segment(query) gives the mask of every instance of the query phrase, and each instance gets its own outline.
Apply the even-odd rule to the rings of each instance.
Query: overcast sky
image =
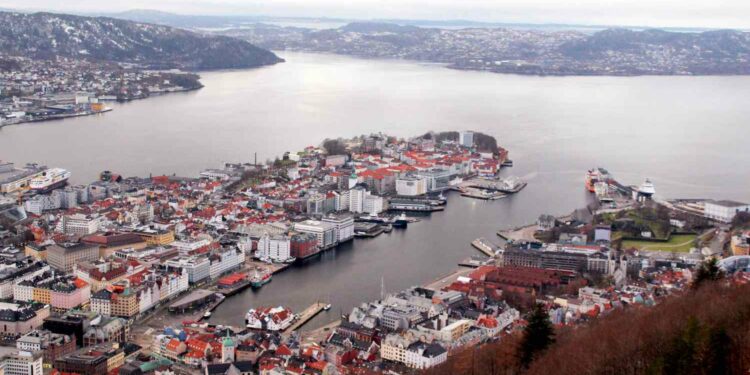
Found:
[[[329,17],[362,19],[383,18],[433,19],[437,20],[458,19],[499,22],[549,23],[646,26],[661,27],[671,26],[750,29],[750,0],[578,0],[574,1],[554,0],[189,0],[117,0],[113,1],[87,0],[0,0],[0,7],[24,9],[78,12],[114,12],[135,9],[152,9],[185,14],[212,14]]]

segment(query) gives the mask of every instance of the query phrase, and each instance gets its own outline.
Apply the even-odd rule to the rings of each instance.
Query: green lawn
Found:
[[[685,235],[675,235],[671,236],[670,240],[665,242],[636,241],[632,240],[626,240],[622,242],[622,249],[635,248],[642,250],[673,252],[687,252],[694,246],[693,242],[697,236],[693,234],[687,234]]]

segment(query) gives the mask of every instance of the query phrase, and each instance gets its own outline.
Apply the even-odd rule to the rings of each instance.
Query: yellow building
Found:
[[[750,255],[750,232],[746,233],[742,233],[737,235],[732,236],[731,241],[731,249],[733,255]]]
[[[129,318],[136,316],[139,311],[139,304],[135,293],[129,288],[127,288],[120,293],[113,293],[111,300],[111,315],[114,316]]]
[[[51,304],[51,298],[50,291],[51,290],[46,287],[35,287],[33,291],[33,300],[43,304]]]
[[[24,251],[26,256],[30,256],[38,260],[43,261],[47,259],[47,251],[48,245],[41,245],[34,243],[30,243],[25,246]]]
[[[137,234],[145,241],[147,245],[157,246],[161,246],[169,244],[175,241],[174,232],[170,230],[145,230],[133,232]]]

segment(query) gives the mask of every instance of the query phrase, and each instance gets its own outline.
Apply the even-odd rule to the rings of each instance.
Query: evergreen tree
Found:
[[[698,268],[694,277],[693,282],[693,289],[697,289],[701,286],[707,282],[720,280],[724,275],[723,271],[719,268],[718,264],[718,260],[715,258],[710,258],[701,264]]]
[[[519,349],[520,363],[527,368],[536,356],[547,349],[554,341],[554,329],[547,313],[541,304],[536,304],[530,314]]]

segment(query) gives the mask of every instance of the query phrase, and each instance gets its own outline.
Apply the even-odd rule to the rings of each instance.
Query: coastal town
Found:
[[[519,228],[498,228],[497,238],[469,242],[478,252],[446,275],[395,292],[382,286],[378,300],[362,301],[326,326],[306,331],[305,324],[321,312],[336,307],[323,299],[298,312],[287,306],[249,305],[236,326],[211,324],[212,310],[250,288],[261,292],[287,269],[351,242],[363,241],[419,225],[422,215],[447,215],[448,198],[490,201],[521,195],[528,182],[500,172],[514,165],[507,152],[492,136],[472,131],[428,133],[407,140],[383,134],[329,140],[297,152],[289,152],[268,163],[231,163],[190,176],[123,177],[115,171],[103,171],[98,180],[84,186],[67,183],[73,174],[62,166],[0,164],[0,299],[0,314],[3,318],[2,364],[8,374],[283,374],[411,373],[433,368],[466,351],[522,333],[529,313],[539,303],[557,328],[585,324],[615,311],[656,305],[689,287],[696,271],[707,259],[716,259],[734,282],[747,283],[750,260],[750,204],[731,201],[658,199],[654,182],[647,180],[638,185],[624,185],[602,167],[581,172],[581,189],[589,193],[592,203],[565,216],[541,215],[535,224]]]
[[[59,57],[54,60],[41,60],[15,56],[7,56],[0,52],[0,128],[7,125],[67,118],[104,113],[113,109],[106,104],[117,101],[121,102],[145,98],[162,94],[194,90],[202,87],[197,75],[175,71],[144,70],[133,64],[120,64]]]

